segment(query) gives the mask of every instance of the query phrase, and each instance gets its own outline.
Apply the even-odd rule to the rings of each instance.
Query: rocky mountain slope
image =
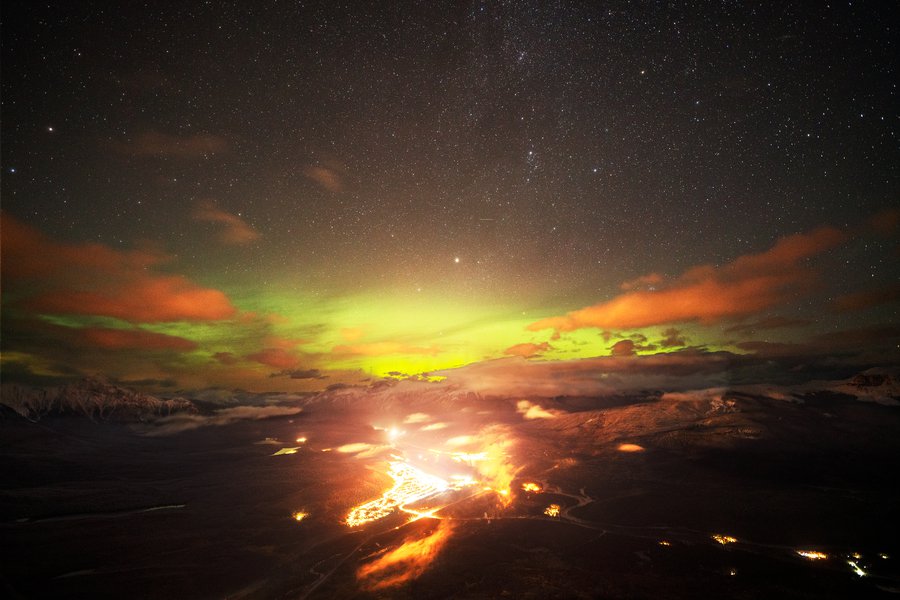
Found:
[[[29,420],[36,421],[48,416],[87,416],[93,420],[123,422],[145,422],[179,413],[198,413],[197,407],[190,401],[182,398],[163,399],[115,385],[99,379],[88,378],[78,382],[50,389],[36,389],[13,384],[4,384],[0,390],[0,404]]]

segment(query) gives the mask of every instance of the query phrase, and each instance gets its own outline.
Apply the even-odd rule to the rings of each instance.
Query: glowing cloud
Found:
[[[223,292],[218,290],[200,287],[183,276],[154,273],[152,268],[171,259],[167,255],[151,250],[120,251],[95,243],[71,244],[55,242],[35,229],[4,213],[2,217],[2,247],[4,276],[27,283],[20,291],[21,297],[18,306],[31,313],[112,317],[135,323],[218,320],[232,317],[237,312]]]
[[[323,166],[309,166],[303,171],[306,176],[324,189],[335,194],[343,190],[343,183],[337,169]]]
[[[607,301],[559,316],[540,320],[528,326],[529,330],[553,329],[557,331],[572,331],[583,328],[637,328],[678,322],[695,321],[710,323],[721,319],[750,315],[784,302],[800,292],[807,290],[816,279],[816,272],[800,261],[822,253],[844,242],[848,236],[835,228],[825,227],[807,233],[783,237],[768,251],[758,254],[740,256],[724,267],[700,266],[689,270],[676,280],[661,288],[643,291],[631,291]]]
[[[219,209],[211,200],[199,203],[193,215],[196,220],[220,224],[222,228],[218,237],[223,243],[230,244],[245,245],[259,238],[259,233],[255,230],[240,217]]]
[[[617,450],[621,452],[632,453],[637,452],[641,452],[645,450],[645,448],[639,445],[631,443],[622,443],[618,445]]]

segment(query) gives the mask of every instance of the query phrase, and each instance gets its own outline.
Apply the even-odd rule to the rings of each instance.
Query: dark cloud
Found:
[[[850,359],[856,362],[862,360],[872,360],[874,365],[900,363],[900,356],[895,351],[900,342],[900,326],[892,325],[877,325],[817,334],[807,339],[794,342],[749,341],[738,343],[737,347],[763,358],[790,357],[797,362],[812,361],[824,357],[834,362]]]
[[[772,316],[748,322],[742,322],[725,328],[724,331],[729,332],[753,332],[761,330],[796,327],[801,327],[812,324],[814,322],[807,319],[780,317],[782,316]]]
[[[283,370],[279,372],[270,374],[270,377],[288,377],[292,379],[327,379],[327,376],[322,374],[319,369],[294,369],[292,370]]]
[[[611,356],[617,357],[630,356],[634,356],[636,352],[635,348],[636,344],[631,339],[627,339],[616,342],[610,349]]]
[[[884,236],[892,236],[900,227],[900,209],[894,208],[890,208],[882,211],[872,217],[869,221],[870,228],[877,234]]]
[[[840,296],[835,300],[834,305],[835,309],[842,312],[864,310],[879,305],[900,302],[900,283],[896,283],[891,285],[871,290],[861,291]]]
[[[302,412],[302,408],[293,406],[282,406],[271,405],[267,406],[239,406],[230,408],[220,409],[210,416],[179,414],[157,420],[154,424],[154,428],[147,435],[156,436],[171,435],[207,426],[222,426],[245,420],[257,420],[294,415]]]
[[[213,359],[219,362],[224,365],[233,365],[237,363],[238,359],[233,353],[229,352],[218,352],[213,355]]]
[[[668,328],[661,333],[663,339],[658,343],[663,348],[667,348],[682,347],[686,345],[686,341],[679,330],[675,328]]]
[[[678,390],[728,385],[734,370],[744,364],[761,362],[755,357],[746,358],[727,352],[706,352],[694,350],[684,350],[675,352],[640,356],[613,356],[584,359],[551,361],[529,360],[518,356],[481,362],[454,369],[437,370],[431,374],[447,377],[443,384],[473,391],[503,395],[524,395],[548,397],[563,395],[613,395],[632,391],[657,389]]]

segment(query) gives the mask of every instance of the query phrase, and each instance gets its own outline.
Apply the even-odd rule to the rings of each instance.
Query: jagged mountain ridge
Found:
[[[4,384],[0,393],[0,403],[33,422],[49,416],[85,416],[93,420],[123,422],[146,422],[177,413],[197,414],[199,409],[189,400],[180,398],[162,399],[130,389],[115,385],[98,378],[88,378],[77,382],[51,389],[36,389],[13,384]]]

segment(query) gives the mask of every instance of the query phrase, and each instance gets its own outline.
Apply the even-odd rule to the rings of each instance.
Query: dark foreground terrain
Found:
[[[895,488],[900,466],[900,413],[896,408],[857,402],[831,393],[794,403],[747,396],[724,398],[601,402],[578,399],[576,412],[557,400],[552,418],[525,419],[513,410],[499,416],[516,442],[509,447],[519,468],[508,507],[502,509],[491,494],[446,493],[441,520],[394,515],[353,530],[341,522],[352,506],[377,497],[392,483],[379,468],[384,456],[361,457],[329,450],[341,444],[377,442],[370,415],[356,419],[346,406],[309,406],[302,414],[204,427],[158,437],[130,426],[73,417],[45,418],[36,424],[9,413],[0,422],[0,595],[13,598],[702,598],[890,598],[900,594],[900,545],[893,536],[900,518],[900,498]],[[360,569],[401,547],[412,548],[413,558],[371,576]],[[294,454],[272,455],[302,435],[309,438]],[[797,554],[797,550],[818,550],[828,557],[812,561]],[[525,480],[541,484],[542,492],[522,491]],[[560,516],[543,515],[551,503],[560,506]],[[441,541],[428,550],[421,545],[441,534]],[[730,536],[735,542],[720,544],[712,535]],[[291,516],[299,509],[309,514],[300,522]]]

